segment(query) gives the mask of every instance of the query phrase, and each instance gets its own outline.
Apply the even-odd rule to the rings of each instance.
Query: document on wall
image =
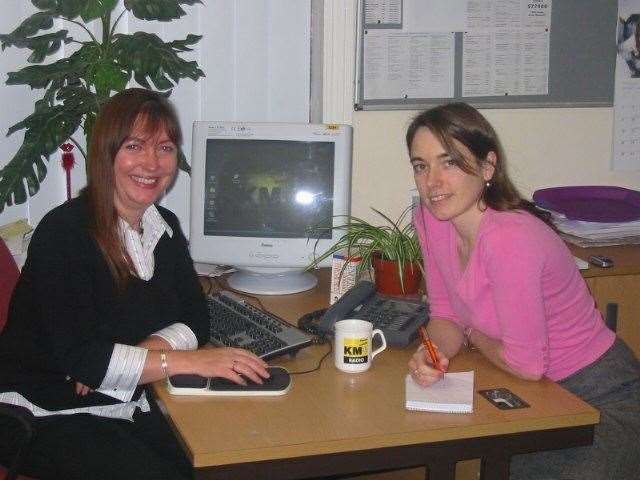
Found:
[[[454,32],[464,30],[466,17],[465,13],[468,0],[363,0],[365,29],[397,29],[399,33]]]
[[[614,128],[613,151],[613,169],[623,171],[640,170],[640,0],[619,0],[616,39],[616,46],[617,50],[614,89]]]
[[[464,30],[466,17],[465,13],[468,0],[404,0],[404,16],[403,31],[414,33],[425,32],[459,32]]]
[[[395,33],[391,34],[387,31],[373,30],[366,30],[364,37],[364,98],[371,99],[452,98],[453,94],[454,50],[454,33]]]
[[[366,28],[380,28],[401,27],[402,23],[402,0],[364,0],[364,15]]]
[[[454,79],[455,31],[459,31],[464,25],[464,15],[456,12],[464,12],[464,8],[452,8],[452,3],[458,7],[466,5],[467,0],[364,0],[365,25],[363,47],[364,63],[363,74],[364,98],[370,100],[426,98],[452,98],[454,93]]]
[[[462,96],[548,95],[549,51],[552,0],[538,0],[531,2],[525,2],[518,0],[468,0],[466,7],[466,25],[463,37]]]

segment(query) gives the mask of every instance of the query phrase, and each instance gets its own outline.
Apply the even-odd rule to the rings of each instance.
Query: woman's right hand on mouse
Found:
[[[246,384],[245,379],[241,375],[252,380],[256,383],[262,383],[262,379],[269,378],[269,372],[267,372],[267,363],[249,351],[240,348],[222,347],[217,348],[203,348],[190,352],[195,373],[204,377],[220,377],[225,378],[242,385]]]

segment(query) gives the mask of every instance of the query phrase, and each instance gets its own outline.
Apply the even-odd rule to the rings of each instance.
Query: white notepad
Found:
[[[446,373],[444,379],[428,387],[422,387],[414,382],[410,374],[405,377],[405,407],[409,410],[450,413],[473,413],[474,385],[474,371]]]

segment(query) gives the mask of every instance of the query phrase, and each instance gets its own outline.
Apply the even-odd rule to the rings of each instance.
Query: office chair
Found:
[[[13,459],[12,464],[5,466],[0,465],[0,479],[11,480],[28,480],[28,477],[19,476],[18,472],[25,455],[33,434],[33,415],[27,409],[12,405],[0,403],[0,417],[3,427],[0,431],[0,442],[8,447],[11,443]],[[0,335],[4,328],[7,318],[10,299],[19,275],[19,271],[13,257],[2,239],[0,239]]]
[[[7,319],[9,304],[11,296],[19,275],[19,270],[9,250],[2,239],[0,237],[0,324],[0,332],[2,332]]]

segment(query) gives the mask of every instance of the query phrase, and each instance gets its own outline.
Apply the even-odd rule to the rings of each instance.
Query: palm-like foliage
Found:
[[[8,205],[24,203],[28,196],[36,195],[47,172],[46,163],[59,146],[68,141],[74,143],[86,160],[86,153],[73,135],[80,128],[88,141],[97,114],[101,106],[113,93],[123,90],[132,79],[142,87],[163,90],[170,94],[170,89],[182,78],[197,79],[205,75],[194,61],[186,61],[179,56],[200,40],[201,36],[188,35],[185,39],[165,42],[156,35],[142,32],[127,34],[115,33],[116,27],[126,10],[139,19],[165,21],[177,19],[186,14],[181,5],[201,4],[201,0],[124,0],[124,9],[120,12],[115,11],[119,0],[30,0],[39,11],[26,19],[10,34],[0,34],[0,44],[3,50],[9,47],[25,48],[31,51],[28,62],[33,64],[8,74],[7,85],[27,85],[34,89],[45,89],[42,99],[35,102],[34,113],[8,129],[7,136],[21,130],[25,131],[24,141],[13,157],[0,172],[0,212]],[[62,44],[76,44],[80,47],[69,56],[49,64],[41,64],[45,59],[59,50]],[[79,26],[85,38],[76,39],[65,29],[48,33],[53,28],[55,19]],[[102,33],[99,39],[89,29],[86,24],[96,20],[100,22]],[[190,168],[180,152],[180,167],[188,172]]]
[[[356,277],[360,278],[363,273],[371,268],[374,256],[379,255],[382,259],[396,261],[401,284],[403,281],[405,264],[417,264],[421,270],[422,252],[413,225],[406,220],[412,211],[412,207],[408,207],[401,214],[397,220],[393,220],[375,208],[371,209],[385,221],[382,225],[375,225],[352,215],[340,216],[347,221],[335,227],[319,226],[312,228],[309,236],[320,238],[322,233],[331,230],[337,230],[345,233],[328,250],[317,256],[314,250],[314,260],[306,269],[315,268],[320,262],[338,252],[343,252],[348,259],[362,259],[356,269]],[[345,262],[341,275],[349,263]]]

